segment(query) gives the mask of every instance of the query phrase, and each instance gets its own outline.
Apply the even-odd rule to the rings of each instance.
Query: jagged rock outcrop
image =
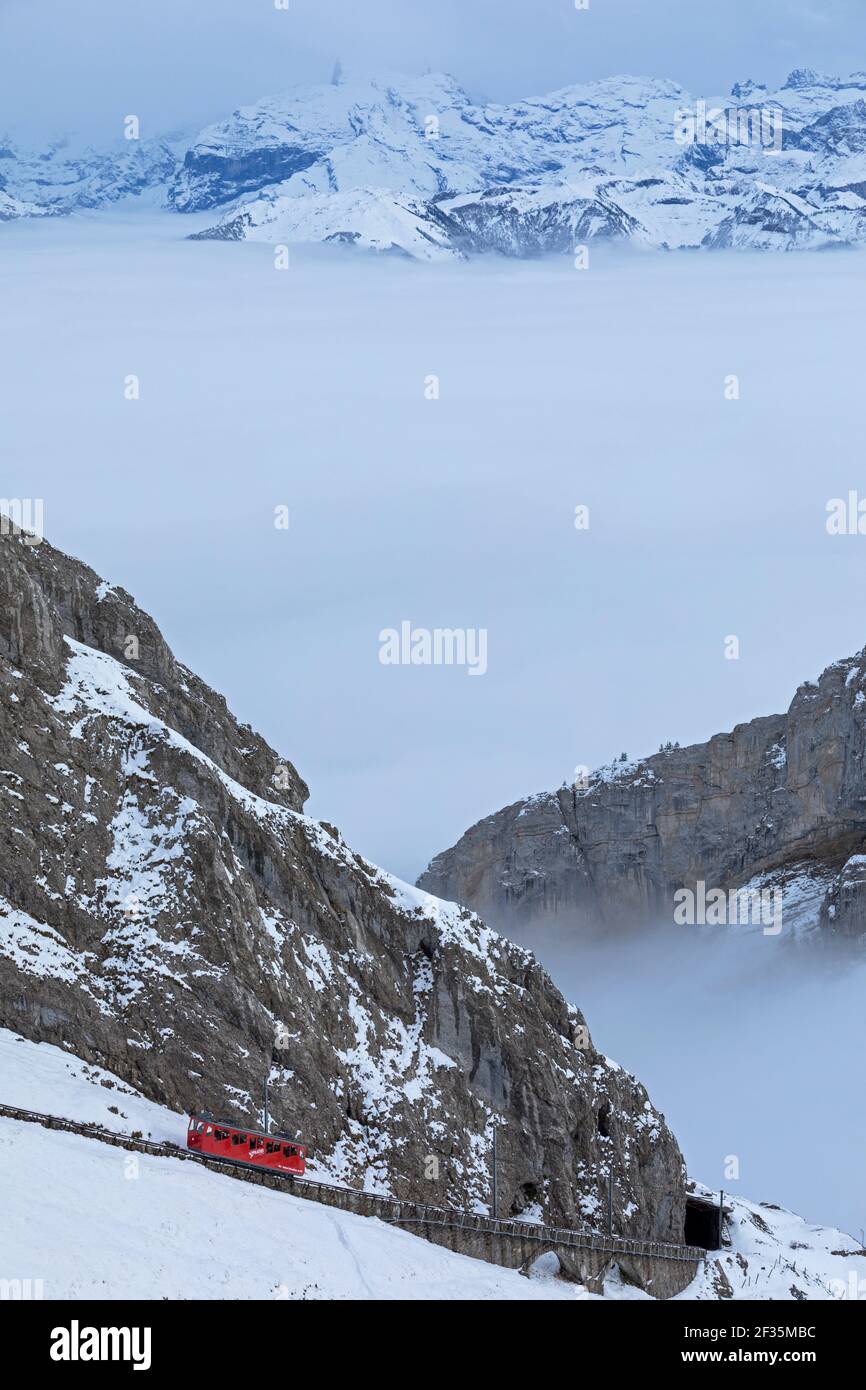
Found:
[[[477,916],[404,885],[351,852],[336,829],[302,815],[306,788],[297,771],[231,715],[223,700],[174,659],[156,627],[123,590],[111,587],[78,561],[14,534],[0,536],[0,1024],[36,1040],[55,1042],[113,1071],[157,1101],[261,1123],[262,1079],[269,1074],[271,1111],[279,1127],[309,1143],[316,1172],[344,1182],[448,1204],[487,1206],[492,1126],[499,1123],[500,1208],[569,1223],[606,1215],[606,1173],[613,1165],[616,1230],[658,1239],[683,1239],[684,1181],[680,1149],[640,1083],[594,1050],[581,1014],[565,1002],[531,954],[488,931]]]
[[[454,847],[436,856],[418,882],[425,889],[470,905],[503,931],[555,918],[577,931],[614,930],[631,925],[674,922],[676,892],[703,882],[707,888],[777,890],[782,896],[782,926],[799,934],[822,925],[844,936],[866,935],[866,764],[866,650],[836,664],[798,690],[786,715],[758,718],[700,744],[601,769],[579,786],[569,785],[515,803],[471,827]]]

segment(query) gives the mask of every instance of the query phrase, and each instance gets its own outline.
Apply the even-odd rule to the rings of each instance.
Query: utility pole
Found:
[[[611,1237],[613,1233],[613,1181],[612,1164],[609,1164],[608,1181],[608,1233]]]
[[[497,1126],[495,1121],[493,1125],[492,1144],[492,1214],[495,1220],[498,1210],[498,1183],[497,1160]]]
[[[264,1130],[265,1134],[269,1134],[268,1088],[269,1078],[267,1074],[264,1079],[263,1093],[264,1101]]]

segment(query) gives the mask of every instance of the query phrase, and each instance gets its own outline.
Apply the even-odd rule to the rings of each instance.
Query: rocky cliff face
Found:
[[[708,889],[778,891],[782,905],[782,930],[797,934],[822,927],[850,937],[866,935],[866,684],[866,648],[855,657],[835,663],[815,681],[799,687],[787,714],[754,720],[700,744],[601,769],[580,785],[524,799],[478,823],[452,848],[437,856],[419,881],[423,887],[481,910],[501,929],[557,918],[578,931],[613,930],[632,924],[673,922],[678,890],[704,883]]]
[[[271,1112],[278,1127],[309,1143],[314,1171],[339,1181],[434,1201],[487,1207],[492,1126],[499,1123],[500,1209],[574,1222],[604,1214],[607,1165],[613,1165],[616,1230],[663,1239],[683,1238],[684,1181],[678,1145],[637,1081],[594,1050],[581,1014],[566,1003],[530,954],[491,933],[474,914],[400,883],[353,853],[334,828],[303,816],[306,788],[297,771],[231,715],[223,700],[174,659],[156,627],[125,592],[49,546],[3,534],[0,547],[0,1026],[62,1046],[119,1074],[154,1100],[260,1124],[262,1077],[269,1075]]]

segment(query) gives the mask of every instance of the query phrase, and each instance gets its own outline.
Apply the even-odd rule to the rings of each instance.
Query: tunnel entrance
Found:
[[[718,1204],[706,1199],[687,1195],[684,1231],[684,1240],[686,1244],[709,1250],[721,1249],[721,1212]]]
[[[535,1210],[540,1213],[541,1209],[539,1202],[540,1195],[538,1186],[532,1182],[526,1182],[517,1189],[509,1213],[512,1218],[519,1218],[529,1211]]]

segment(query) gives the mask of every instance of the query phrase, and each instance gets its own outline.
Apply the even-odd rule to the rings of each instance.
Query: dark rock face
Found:
[[[338,1181],[446,1204],[488,1205],[492,1124],[499,1128],[500,1213],[536,1208],[551,1221],[572,1222],[606,1217],[606,1167],[613,1165],[615,1230],[648,1238],[683,1239],[684,1168],[677,1143],[638,1082],[594,1050],[581,1014],[565,1002],[532,956],[488,930],[472,913],[401,884],[353,853],[334,829],[301,814],[307,789],[294,767],[233,718],[224,701],[175,660],[154,624],[123,590],[109,588],[89,568],[49,547],[4,534],[0,540],[0,1025],[69,1049],[116,1072],[158,1101],[260,1123],[262,1078],[269,1074],[271,1113],[278,1127],[308,1142],[316,1171]]]
[[[591,197],[564,196],[560,200],[539,187],[511,192],[497,190],[440,204],[439,209],[446,217],[453,245],[465,252],[495,251],[504,255],[522,258],[551,254],[574,254],[576,247],[590,239],[626,239],[638,233],[640,225],[602,191]]]
[[[470,905],[503,929],[558,917],[580,931],[674,921],[675,893],[703,881],[708,888],[775,887],[784,894],[784,912],[799,931],[821,925],[851,937],[866,934],[866,885],[861,852],[866,842],[866,648],[855,657],[837,663],[799,689],[786,715],[755,719],[707,742],[600,770],[582,787],[567,786],[514,804],[472,826],[455,846],[436,857],[418,883],[426,889]]]
[[[168,190],[167,205],[179,212],[188,213],[219,206],[247,193],[253,192],[288,179],[315,164],[322,155],[322,151],[309,151],[286,143],[272,148],[254,148],[244,152],[223,153],[189,150],[184,157],[182,174]]]
[[[848,105],[835,107],[798,133],[792,135],[792,145],[797,148],[843,157],[853,154],[862,154],[866,147],[866,101],[861,99]]]
[[[720,223],[717,229],[705,239],[704,245],[710,250],[729,249],[748,244],[765,249],[775,246],[790,249],[809,246],[824,248],[833,244],[833,238],[824,231],[817,214],[813,215],[801,204],[795,205],[786,198],[774,192],[767,192],[756,198]]]

